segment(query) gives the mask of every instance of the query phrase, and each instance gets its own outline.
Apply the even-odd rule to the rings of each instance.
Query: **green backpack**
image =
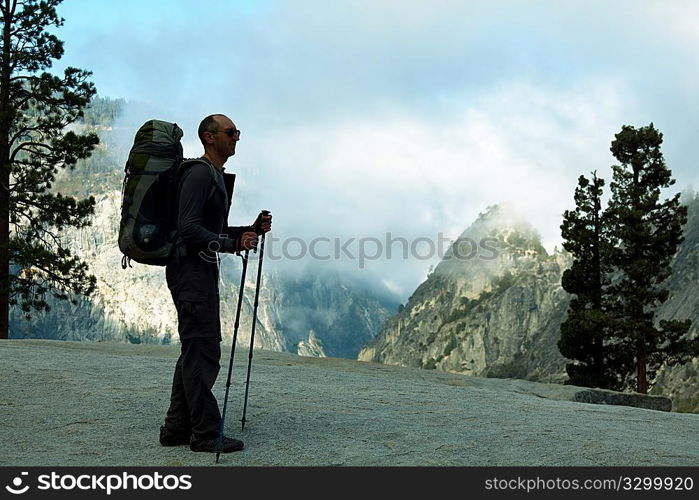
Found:
[[[183,131],[177,124],[158,120],[148,120],[137,132],[125,166],[125,176],[122,193],[121,216],[118,241],[120,250],[123,254],[122,268],[131,267],[130,260],[144,264],[164,266],[175,247],[177,238],[176,223],[177,200],[179,180],[186,167],[203,161],[198,159],[184,160],[181,142]]]

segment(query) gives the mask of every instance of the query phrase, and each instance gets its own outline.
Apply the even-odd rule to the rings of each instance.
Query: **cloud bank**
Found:
[[[539,231],[549,252],[560,242],[559,228],[562,212],[572,206],[577,177],[593,170],[609,180],[612,160],[609,145],[622,124],[645,125],[652,121],[665,135],[665,156],[681,188],[699,181],[693,153],[699,101],[699,37],[693,23],[699,13],[695,2],[622,1],[618,2],[433,1],[237,2],[152,1],[90,2],[73,0],[59,8],[67,23],[58,33],[66,42],[65,64],[92,69],[99,93],[145,103],[125,120],[133,124],[151,117],[179,122],[186,132],[184,143],[187,155],[200,154],[195,128],[202,117],[215,111],[229,114],[243,132],[237,155],[226,166],[239,174],[231,224],[250,222],[261,208],[273,210],[277,237],[383,238],[386,233],[410,239],[458,236],[487,206],[510,199]],[[354,262],[342,262],[343,267],[384,283],[405,298],[438,260],[372,260],[360,271]]]

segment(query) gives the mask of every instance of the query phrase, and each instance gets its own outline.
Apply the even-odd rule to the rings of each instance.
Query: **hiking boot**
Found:
[[[190,435],[189,431],[173,431],[164,426],[160,426],[160,442],[162,446],[175,446],[186,445],[190,443]]]
[[[243,449],[244,445],[242,441],[224,436],[220,447],[218,447],[218,438],[216,438],[205,440],[193,440],[190,445],[190,450],[196,452],[232,453]]]

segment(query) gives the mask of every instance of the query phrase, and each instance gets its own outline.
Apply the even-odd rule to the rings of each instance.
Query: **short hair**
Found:
[[[207,132],[213,133],[217,131],[217,123],[214,117],[223,116],[222,114],[213,114],[204,118],[201,122],[198,129],[198,135],[203,145],[206,146],[204,138],[204,133]]]

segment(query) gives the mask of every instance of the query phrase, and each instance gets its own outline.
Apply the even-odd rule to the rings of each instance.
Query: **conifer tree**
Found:
[[[73,168],[78,160],[88,157],[99,140],[94,133],[79,133],[69,126],[78,120],[95,92],[93,84],[88,81],[89,72],[71,67],[65,69],[62,76],[55,76],[47,71],[63,54],[63,42],[49,31],[53,27],[60,27],[64,21],[56,14],[56,7],[62,0],[0,0],[0,325],[0,338],[8,338],[8,313],[10,304],[20,304],[27,315],[32,310],[47,310],[46,293],[51,292],[56,298],[67,299],[70,293],[90,294],[95,288],[95,277],[89,275],[86,265],[61,243],[60,231],[67,227],[81,227],[89,225],[89,217],[94,211],[94,198],[78,200],[50,191],[58,169]]]
[[[687,220],[687,209],[679,203],[680,193],[661,202],[661,188],[667,188],[675,183],[670,170],[666,165],[661,151],[662,135],[652,124],[637,129],[625,124],[612,142],[611,151],[620,164],[613,166],[613,180],[610,186],[612,195],[605,216],[609,222],[610,236],[614,249],[612,263],[619,273],[608,289],[615,302],[611,307],[616,320],[612,352],[617,362],[614,368],[619,378],[628,381],[633,380],[635,374],[637,393],[647,393],[650,381],[663,364],[671,365],[684,362],[699,354],[699,340],[690,340],[685,336],[691,325],[690,320],[660,321],[657,327],[654,320],[657,307],[668,299],[669,292],[662,284],[671,272],[670,263],[683,239],[682,229]],[[635,368],[630,370],[628,360],[632,356]]]
[[[592,180],[580,175],[574,197],[576,209],[564,212],[564,220],[561,226],[564,247],[574,258],[571,267],[564,272],[562,278],[562,287],[572,295],[567,318],[561,326],[561,336],[557,345],[562,355],[574,361],[567,364],[568,383],[575,385],[613,389],[618,388],[615,378],[608,368],[605,356],[605,339],[609,338],[613,320],[607,313],[608,296],[606,288],[609,284],[611,250],[601,200],[605,181],[592,172]]]

